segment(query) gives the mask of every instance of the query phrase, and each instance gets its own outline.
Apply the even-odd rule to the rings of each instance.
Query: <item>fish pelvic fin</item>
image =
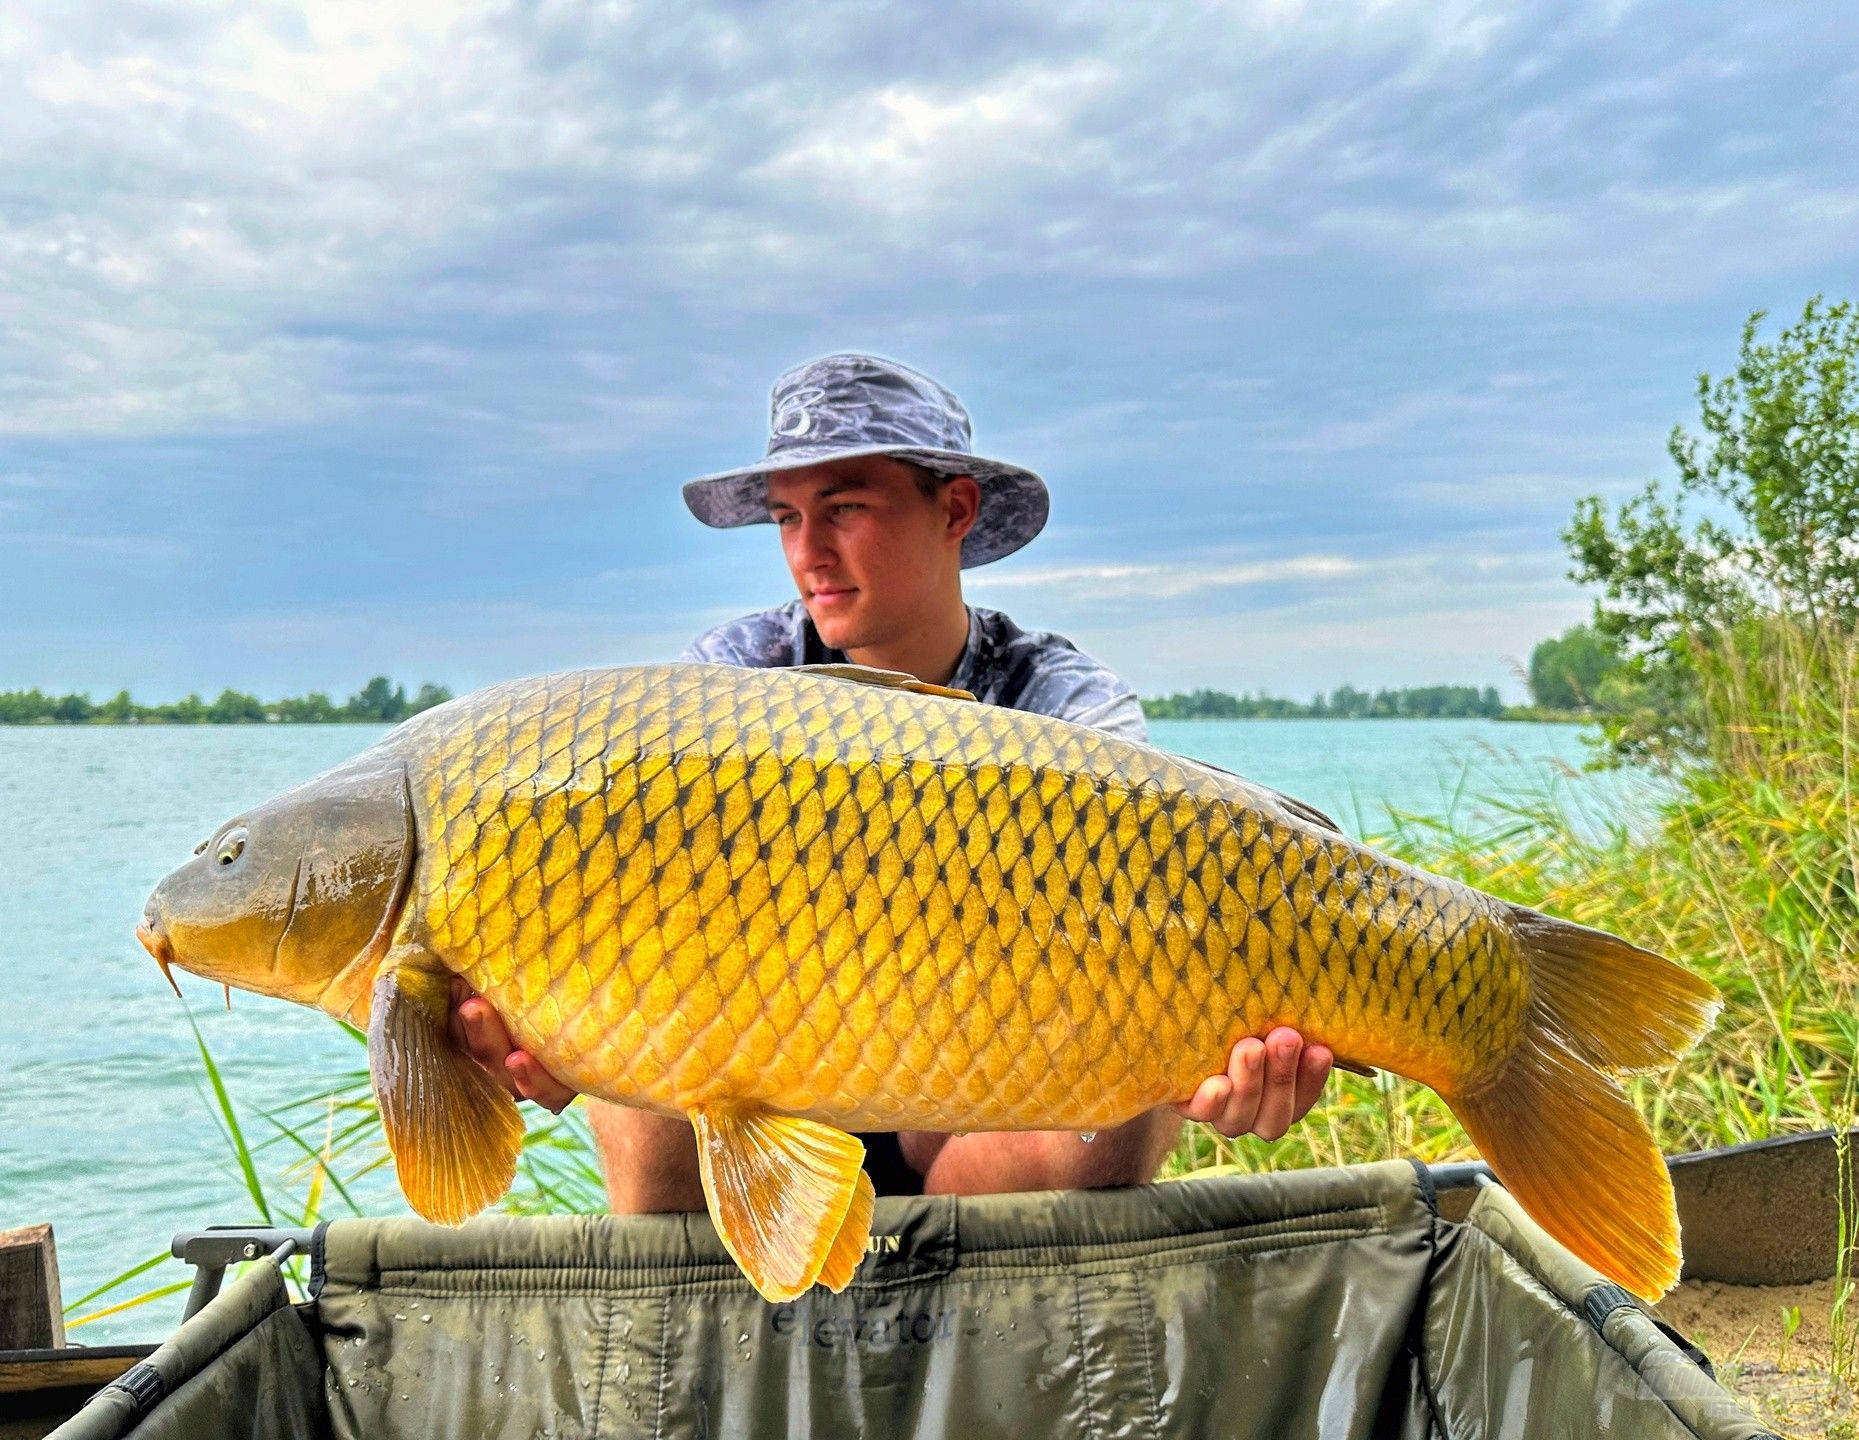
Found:
[[[1521,1039],[1503,1061],[1446,1099],[1498,1176],[1539,1223],[1576,1256],[1636,1294],[1655,1301],[1677,1282],[1682,1262],[1670,1174],[1649,1128],[1620,1085],[1619,1075],[1671,1063],[1707,1032],[1722,1003],[1714,987],[1666,959],[1603,932],[1549,917],[1523,907],[1511,907],[1511,929],[1528,967],[1532,996]]]
[[[478,1064],[452,1046],[446,1032],[451,977],[435,958],[414,946],[392,949],[383,962],[372,993],[368,1030],[370,1072],[386,1136],[402,1191],[415,1211],[428,1220],[457,1225],[501,1198],[512,1184],[525,1127],[514,1101]]]
[[[702,1105],[691,1112],[706,1203],[720,1239],[756,1290],[768,1301],[794,1300],[818,1282],[837,1292],[849,1283],[866,1249],[875,1191],[862,1168],[863,1146],[854,1136],[820,1122],[751,1109]]]

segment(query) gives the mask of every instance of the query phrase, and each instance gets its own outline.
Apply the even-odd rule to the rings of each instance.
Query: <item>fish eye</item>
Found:
[[[221,840],[217,854],[217,863],[222,866],[229,866],[237,860],[245,848],[247,832],[241,827],[228,832]]]

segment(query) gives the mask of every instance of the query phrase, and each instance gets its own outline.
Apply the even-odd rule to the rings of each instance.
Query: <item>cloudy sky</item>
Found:
[[[970,598],[1071,636],[1149,693],[1200,684],[1298,694],[1340,683],[1515,683],[1514,661],[1587,610],[1556,537],[1579,495],[1623,496],[1665,471],[1665,433],[1691,416],[1696,372],[1728,365],[1743,316],[1859,289],[1859,14],[1846,4],[1299,3],[803,4],[140,3],[9,0],[0,19],[0,683],[167,698],[188,689],[351,690],[374,671],[468,687],[520,672],[669,657],[692,631],[790,594],[772,530],[705,531],[681,507],[680,481],[760,454],[768,383],[786,365],[833,348],[873,348],[931,371],[968,401],[981,449],[1041,470],[1054,489],[1053,524],[1033,547],[970,576]]]

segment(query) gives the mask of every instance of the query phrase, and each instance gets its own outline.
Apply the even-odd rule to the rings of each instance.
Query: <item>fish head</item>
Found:
[[[416,849],[412,806],[402,765],[378,760],[342,766],[220,826],[189,860],[161,881],[148,901],[136,935],[172,982],[171,965],[218,983],[351,1014],[353,1005],[329,1003],[337,979],[384,952],[404,904]]]

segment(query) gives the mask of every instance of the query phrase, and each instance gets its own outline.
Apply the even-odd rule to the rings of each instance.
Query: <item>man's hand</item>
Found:
[[[472,1058],[515,1097],[531,1100],[559,1115],[578,1093],[563,1085],[528,1052],[514,1048],[508,1033],[497,1013],[461,979],[454,978],[452,986],[452,1007],[448,1021],[448,1031],[452,1044]]]
[[[1243,1037],[1232,1050],[1226,1072],[1206,1078],[1188,1101],[1174,1106],[1176,1112],[1191,1120],[1207,1123],[1229,1139],[1249,1133],[1268,1141],[1280,1139],[1294,1122],[1301,1120],[1318,1098],[1333,1064],[1333,1054],[1326,1045],[1305,1045],[1299,1032],[1281,1025],[1263,1039]]]

